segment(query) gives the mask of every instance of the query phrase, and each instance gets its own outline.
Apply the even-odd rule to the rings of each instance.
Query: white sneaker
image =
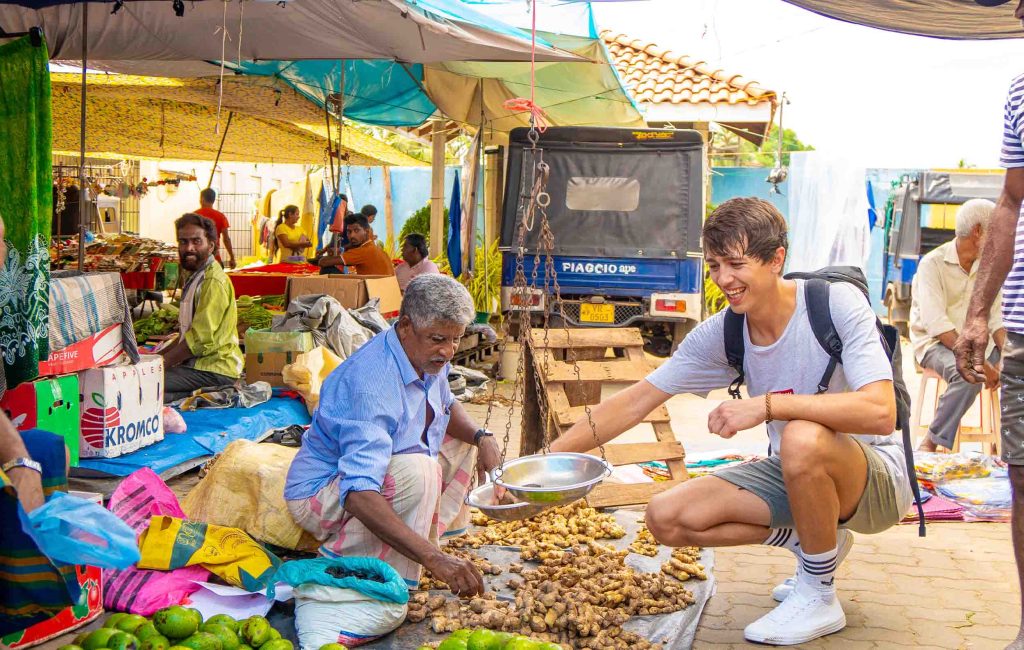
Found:
[[[817,638],[840,631],[846,626],[846,618],[838,598],[834,592],[822,592],[808,585],[798,584],[786,599],[772,611],[746,627],[744,631],[745,639],[752,642],[774,645],[794,645],[808,642]]]
[[[846,529],[838,529],[837,534],[837,566],[842,563],[852,548],[854,541],[854,537],[852,533]],[[800,570],[799,559],[797,569],[793,576],[787,578],[781,583],[774,587],[772,591],[772,598],[778,602],[783,602],[788,596],[796,585]]]

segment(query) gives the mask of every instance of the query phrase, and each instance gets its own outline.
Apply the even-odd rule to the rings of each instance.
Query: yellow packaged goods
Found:
[[[330,373],[341,364],[342,359],[325,347],[319,347],[298,356],[293,363],[284,367],[282,371],[282,376],[285,384],[299,392],[305,400],[308,411],[312,415],[319,401],[320,388]]]
[[[228,445],[210,466],[208,474],[192,489],[182,502],[182,508],[189,519],[242,529],[259,541],[276,546],[296,550],[315,551],[318,544],[316,540],[294,522],[283,498],[284,484],[288,469],[298,449],[272,444],[260,444],[245,440],[236,440]]]
[[[136,566],[141,569],[169,570],[192,565],[201,565],[230,584],[251,591],[258,591],[267,587],[281,561],[240,529],[220,526],[165,516],[154,516],[139,540],[141,558]]]
[[[957,479],[972,478],[983,478],[989,476],[994,462],[991,457],[983,455],[960,453],[953,454],[943,453],[929,453],[917,452],[914,459],[916,472],[919,479],[933,483],[940,483]]]

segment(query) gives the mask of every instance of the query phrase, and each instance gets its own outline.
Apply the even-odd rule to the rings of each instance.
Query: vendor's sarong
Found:
[[[52,218],[51,91],[46,43],[34,47],[27,37],[0,46],[0,195],[0,216],[5,222],[8,257],[0,262],[0,352],[6,385],[14,386],[38,376],[38,362],[48,356],[48,316],[49,244]],[[0,396],[6,387],[0,378]]]
[[[23,629],[33,624],[51,617],[64,608],[78,601],[80,593],[74,566],[53,563],[41,553],[33,540],[23,532],[18,513],[18,502],[16,492],[5,474],[0,470],[0,636]],[[57,490],[66,491],[66,453],[63,439],[57,435],[37,430],[30,430],[21,433],[30,456],[42,465],[42,484],[45,496],[49,496]]]
[[[470,517],[464,500],[471,488],[475,471],[476,447],[446,436],[442,443],[438,460],[423,454],[405,454],[393,456],[387,470],[381,492],[401,520],[415,532],[436,545],[442,536],[456,534],[465,529]],[[329,556],[362,556],[379,558],[395,568],[411,587],[419,583],[421,566],[392,548],[377,537],[360,521],[344,511],[339,502],[338,478],[336,478],[311,498],[287,501],[288,507],[296,522],[322,542],[320,553]]]

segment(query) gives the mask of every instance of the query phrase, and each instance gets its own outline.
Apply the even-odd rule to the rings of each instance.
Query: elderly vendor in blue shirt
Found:
[[[453,593],[464,596],[483,593],[483,577],[471,562],[440,552],[437,539],[466,525],[464,500],[471,486],[474,464],[480,476],[500,464],[500,452],[493,436],[476,425],[450,391],[447,379],[449,363],[475,313],[471,297],[460,283],[444,275],[423,275],[411,281],[404,295],[400,315],[394,327],[373,338],[330,375],[322,387],[319,406],[288,473],[284,496],[295,522],[322,541],[321,553],[330,556],[366,556],[384,559],[412,586],[418,583],[422,566],[449,585]]]

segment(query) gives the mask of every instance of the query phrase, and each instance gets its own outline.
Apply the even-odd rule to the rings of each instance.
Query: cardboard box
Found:
[[[82,458],[99,457],[110,458],[119,456],[163,440],[164,434],[162,416],[164,389],[164,370],[162,357],[145,355],[138,364],[114,366],[87,370],[79,373],[81,422],[81,438],[80,453]]]
[[[81,565],[76,567],[76,577],[82,591],[78,603],[62,610],[53,617],[35,624],[23,630],[11,633],[0,638],[0,646],[8,647],[13,650],[31,647],[67,633],[85,625],[103,614],[102,597],[102,571],[97,567]]]
[[[401,305],[402,295],[396,277],[392,276],[366,275],[324,275],[305,277],[291,277],[287,282],[286,303],[290,303],[292,299],[298,296],[314,294],[327,294],[337,299],[343,307],[351,309],[362,307],[372,298],[380,298],[380,314],[385,318],[397,317]]]
[[[79,460],[80,416],[79,393],[79,380],[77,375],[67,375],[51,379],[46,379],[23,383],[7,391],[0,403],[0,407],[19,430],[38,429],[54,433],[63,437],[70,453],[70,464],[78,467]]]
[[[111,365],[125,358],[121,323],[117,323],[91,336],[61,350],[51,351],[47,360],[39,362],[39,375],[61,375],[88,369]]]
[[[284,366],[294,362],[298,355],[313,349],[314,345],[312,334],[308,332],[273,332],[269,330],[249,329],[245,335],[245,374],[247,382],[264,381],[273,386],[286,386],[282,374]]]

